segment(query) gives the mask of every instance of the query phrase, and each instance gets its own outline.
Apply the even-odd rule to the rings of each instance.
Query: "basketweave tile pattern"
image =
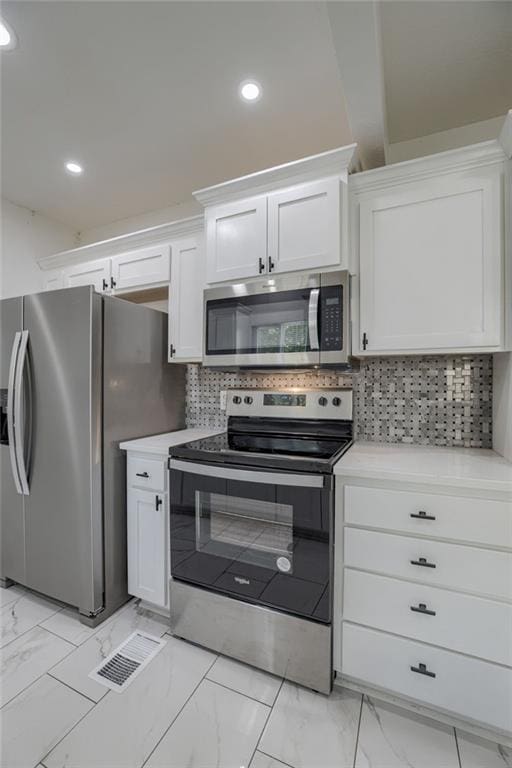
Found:
[[[253,388],[321,387],[354,387],[354,432],[356,439],[385,442],[402,442],[432,445],[488,448],[492,446],[492,357],[487,355],[476,356],[461,356],[370,358],[362,360],[358,372],[295,371],[290,373],[249,371],[235,372],[218,371],[191,364],[187,366],[187,427],[222,428],[226,427],[226,414],[220,408],[220,394],[222,390],[238,387]]]
[[[353,377],[355,432],[357,439],[390,442],[400,442],[448,446],[492,448],[492,355],[450,357],[376,358],[362,360],[360,371]]]

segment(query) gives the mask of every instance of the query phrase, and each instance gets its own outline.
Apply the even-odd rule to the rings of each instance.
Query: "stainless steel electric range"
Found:
[[[227,433],[170,448],[171,627],[173,634],[328,694],[332,686],[332,610],[334,515],[334,490],[333,465],[352,443],[352,391],[330,389],[285,391],[233,390],[228,393],[228,426]]]

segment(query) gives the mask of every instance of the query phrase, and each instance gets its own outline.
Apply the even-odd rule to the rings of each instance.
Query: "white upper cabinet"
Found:
[[[267,253],[267,197],[261,196],[212,207],[206,210],[207,266],[207,278],[210,283],[233,280],[255,276],[266,271]]]
[[[97,292],[103,293],[110,290],[111,268],[111,260],[106,258],[74,265],[69,267],[64,270],[64,287],[71,287],[88,285],[92,285]]]
[[[205,256],[202,235],[198,234],[172,243],[171,276],[169,295],[169,346],[168,350],[169,362],[196,362],[202,360],[203,316],[203,290],[205,282]]]
[[[196,192],[195,197],[205,206],[207,277],[208,283],[230,282],[276,272],[281,273],[307,269],[332,269],[348,266],[347,187],[349,170],[355,151],[355,144],[263,171]]]
[[[433,352],[497,351],[505,347],[503,199],[504,160],[493,154],[487,164],[484,157],[460,167],[460,162],[436,173],[428,173],[428,159],[440,163],[442,155],[402,164],[360,175],[380,182],[367,191],[363,178],[357,181],[356,205],[359,220],[358,233],[359,309],[353,347],[361,355]],[[463,151],[459,150],[444,159],[446,163],[464,159]],[[414,162],[420,167],[417,179],[414,173]],[[390,183],[386,185],[386,171],[390,171]],[[400,166],[405,175],[400,178]]]
[[[44,276],[44,290],[47,291],[53,290],[60,289],[64,287],[64,276],[62,270],[54,270],[56,271],[46,272]]]
[[[303,184],[286,190],[273,193],[268,196],[268,263],[269,271],[282,272],[339,265],[341,252],[340,231],[341,208],[340,203],[340,178],[331,178],[316,182]]]
[[[169,282],[170,276],[170,248],[169,244],[164,244],[140,249],[112,257],[112,287],[117,292],[141,287]]]

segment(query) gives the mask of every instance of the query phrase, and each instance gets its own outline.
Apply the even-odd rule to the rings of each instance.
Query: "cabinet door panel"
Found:
[[[129,488],[128,493],[128,590],[130,594],[144,599],[156,605],[165,607],[166,603],[168,574],[167,559],[167,549],[168,545],[166,531],[167,495]],[[157,498],[159,502],[157,510]]]
[[[247,277],[257,276],[260,272],[260,262],[266,270],[267,242],[267,197],[261,196],[210,208],[206,212],[207,252],[207,274],[209,283],[219,282]]]
[[[272,271],[280,272],[336,265],[340,263],[340,180],[333,178],[311,183],[303,184],[296,187],[268,195],[268,253],[273,264]]]
[[[169,282],[170,276],[170,246],[166,244],[146,248],[120,255],[112,258],[112,273],[116,292],[145,285]]]
[[[205,263],[203,237],[195,237],[173,243],[172,250],[171,281],[169,295],[169,362],[196,362],[202,360],[203,318],[203,296]],[[171,345],[173,349],[173,356],[170,355]]]
[[[58,289],[62,289],[64,286],[64,276],[62,270],[45,273],[44,281],[44,290],[49,291]]]
[[[110,288],[111,266],[110,258],[98,260],[75,265],[64,270],[64,283],[65,287],[72,287],[88,285],[92,285],[97,292],[104,292]]]
[[[366,333],[368,339],[366,350],[368,354],[376,351],[461,350],[467,348],[498,347],[502,342],[500,282],[502,254],[501,231],[501,181],[499,168],[489,168],[467,176],[461,173],[416,184],[405,184],[395,191],[374,193],[360,205],[360,312],[361,334]]]

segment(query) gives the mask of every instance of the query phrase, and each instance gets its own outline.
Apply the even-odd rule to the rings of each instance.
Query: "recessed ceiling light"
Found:
[[[0,19],[0,50],[9,50],[13,49],[16,45],[17,40],[13,30],[6,22]]]
[[[66,162],[66,169],[72,174],[77,175],[82,174],[83,170],[82,166],[77,163],[73,161],[68,161],[70,162]]]
[[[261,86],[257,82],[250,80],[241,83],[240,88],[240,94],[243,99],[247,101],[255,101],[259,99],[261,95]]]

